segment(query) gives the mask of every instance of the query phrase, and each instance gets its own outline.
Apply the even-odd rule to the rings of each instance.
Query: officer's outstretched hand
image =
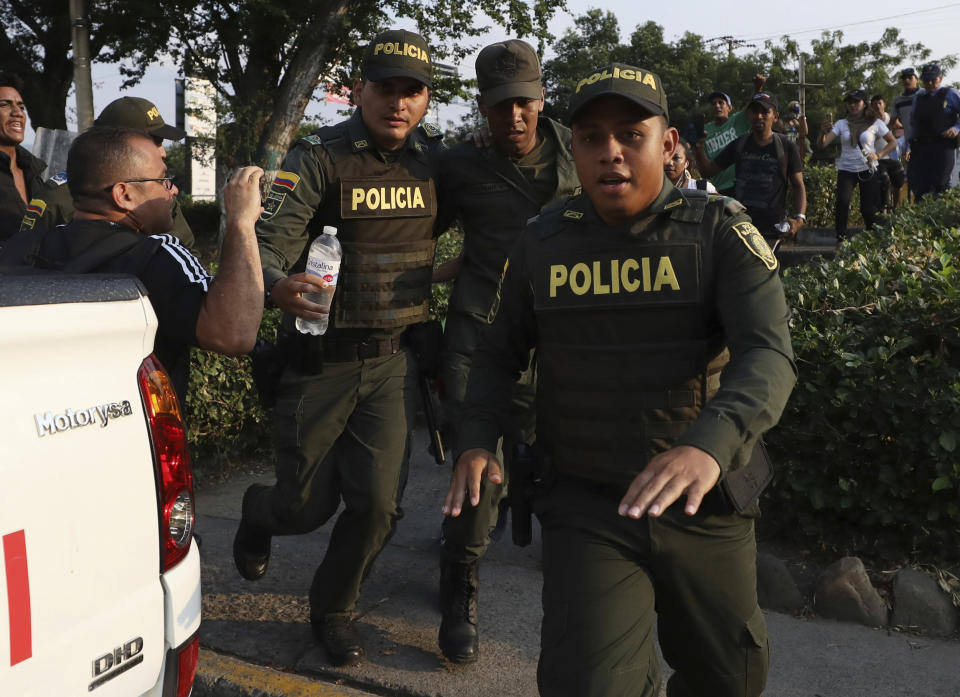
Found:
[[[458,517],[463,507],[465,496],[469,495],[470,505],[475,506],[479,504],[481,478],[485,475],[489,481],[495,484],[502,484],[502,469],[500,464],[493,453],[481,448],[473,448],[463,452],[457,460],[453,470],[449,487],[445,497],[442,509],[443,514],[454,517]]]
[[[302,296],[306,293],[315,293],[326,287],[327,283],[319,276],[304,272],[300,272],[279,280],[270,288],[269,297],[272,302],[282,310],[304,319],[313,320],[320,319],[328,314],[329,308],[310,301]]]
[[[657,518],[682,495],[686,494],[685,514],[693,515],[697,512],[704,496],[718,481],[721,471],[720,466],[713,457],[704,451],[691,446],[677,446],[652,458],[644,470],[635,477],[619,506],[619,515],[639,519],[644,513]]]

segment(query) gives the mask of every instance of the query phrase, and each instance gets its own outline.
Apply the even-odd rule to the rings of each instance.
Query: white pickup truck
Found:
[[[0,530],[0,694],[4,697],[139,696],[188,697],[197,668],[201,600],[199,551],[193,537],[194,515],[193,479],[180,409],[168,377],[151,353],[158,319],[138,282],[130,277],[104,276],[0,275]]]

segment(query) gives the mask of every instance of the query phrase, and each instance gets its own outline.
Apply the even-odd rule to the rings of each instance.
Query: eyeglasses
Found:
[[[122,180],[108,186],[103,189],[104,192],[109,192],[118,183],[134,183],[157,182],[161,182],[167,191],[171,191],[174,187],[174,183],[175,177],[161,177],[159,178],[143,178],[128,180]]]

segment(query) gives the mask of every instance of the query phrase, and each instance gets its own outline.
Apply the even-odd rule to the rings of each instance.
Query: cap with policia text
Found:
[[[156,106],[151,102],[145,99],[136,97],[122,97],[108,104],[96,119],[93,125],[129,128],[157,138],[173,140],[182,140],[186,135],[185,131],[165,123]]]
[[[364,79],[375,82],[395,77],[408,77],[423,83],[428,87],[432,87],[432,63],[428,47],[424,39],[417,34],[404,30],[390,30],[380,34],[367,45],[361,67],[361,74]]]
[[[533,47],[521,40],[511,39],[505,41],[489,45],[480,52],[475,63],[478,85],[482,99],[487,105],[493,105],[505,100],[519,98],[540,99],[543,95],[539,59]]]
[[[572,124],[578,115],[588,103],[596,98],[607,95],[614,95],[622,97],[634,103],[653,114],[668,117],[667,98],[658,75],[626,64],[615,63],[580,79],[577,84],[568,109],[568,122]]]

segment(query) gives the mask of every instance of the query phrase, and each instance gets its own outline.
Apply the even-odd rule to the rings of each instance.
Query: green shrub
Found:
[[[181,210],[193,233],[199,243],[216,243],[219,232],[220,206],[216,201],[196,200],[187,195],[180,195],[179,199]]]
[[[806,226],[820,228],[833,228],[836,202],[836,191],[837,169],[831,165],[807,165],[804,169],[804,180],[807,202],[806,217]],[[859,187],[855,187],[851,202],[848,226],[854,227],[863,225],[863,219],[860,210]]]
[[[267,455],[270,451],[268,415],[260,404],[253,381],[250,357],[244,356],[235,358],[200,350],[192,350],[191,355],[190,384],[186,401],[187,433],[198,476],[228,470],[233,460]],[[276,308],[265,311],[259,334],[261,338],[275,342],[281,313]]]
[[[918,552],[960,557],[960,398],[960,270],[953,264],[960,256],[960,192],[955,189],[941,198],[897,210],[888,226],[860,234],[841,248],[836,258],[786,270],[783,276],[788,302],[793,308],[791,328],[800,378],[779,426],[767,435],[778,478],[765,496],[769,500],[764,525],[838,549],[902,557]]]

